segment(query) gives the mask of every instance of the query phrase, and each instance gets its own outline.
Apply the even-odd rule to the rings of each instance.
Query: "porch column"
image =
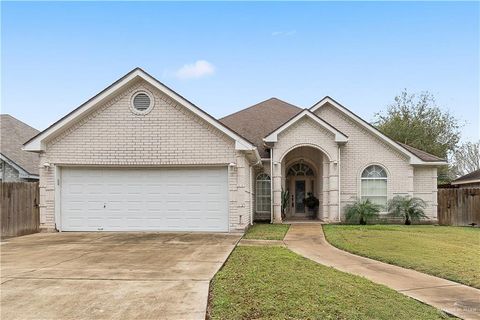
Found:
[[[323,160],[322,167],[323,165],[322,176],[322,212],[321,219],[329,219],[329,201],[330,203],[329,194],[329,171],[330,161],[324,156],[323,155]]]
[[[338,190],[338,163],[331,161],[329,165],[329,221],[338,221],[338,211],[339,201]]]
[[[273,160],[272,176],[273,200],[273,211],[274,219],[273,223],[282,223],[281,211],[281,207],[282,175],[282,166],[280,162]]]

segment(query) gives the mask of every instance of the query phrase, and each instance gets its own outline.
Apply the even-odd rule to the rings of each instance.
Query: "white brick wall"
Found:
[[[344,133],[349,137],[348,143],[341,148],[341,205],[343,210],[345,205],[360,196],[360,176],[363,169],[370,164],[379,164],[386,168],[388,175],[387,190],[389,198],[399,195],[419,196],[429,203],[428,215],[436,218],[436,197],[432,199],[437,190],[436,181],[436,168],[430,167],[418,169],[409,164],[409,158],[389,145],[359,124],[348,117],[334,107],[327,104],[315,112],[318,115]]]
[[[237,167],[229,168],[230,230],[243,229],[249,222],[249,215],[243,211],[249,210],[249,198],[245,196],[244,183],[236,183],[245,179],[243,171],[249,169],[243,154],[236,152],[233,140],[185,108],[172,100],[155,88],[142,81],[138,81],[127,88],[64,131],[46,142],[46,151],[41,156],[41,163],[47,162],[59,166],[71,165],[120,166],[147,166],[152,167],[188,165],[226,165],[237,162]],[[54,168],[47,169],[41,168],[40,177],[41,199],[41,228],[54,229],[54,197],[55,191]],[[145,115],[135,115],[130,109],[131,94],[140,89],[146,89],[153,93],[155,105],[151,112]],[[240,224],[240,214],[243,218]]]
[[[437,167],[414,167],[414,196],[421,198],[427,202],[426,215],[433,219],[437,219]]]
[[[281,199],[282,177],[285,173],[285,170],[283,161],[286,154],[296,148],[302,146],[311,146],[320,149],[326,154],[329,161],[326,162],[329,180],[328,185],[324,190],[322,202],[324,206],[322,214],[326,219],[335,220],[338,210],[338,174],[336,171],[336,166],[332,163],[338,159],[338,151],[337,144],[334,140],[334,134],[323,127],[308,117],[304,117],[279,134],[278,139],[273,148],[273,161],[279,163],[273,167],[272,179],[273,193],[273,205],[274,219],[277,223],[281,221]],[[321,161],[324,159],[317,159]]]

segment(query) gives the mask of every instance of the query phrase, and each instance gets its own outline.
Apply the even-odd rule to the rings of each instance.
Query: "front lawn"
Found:
[[[421,226],[376,225],[366,226],[336,225],[324,225],[324,230],[327,240],[333,245],[341,249],[363,256],[419,271],[475,287],[480,289],[480,229],[467,227]]]
[[[208,312],[210,319],[407,319],[438,319],[447,318],[444,314],[434,308],[407,297],[384,286],[375,284],[363,278],[338,271],[316,263],[300,256],[285,248],[279,247],[241,247],[236,248],[223,267],[216,275],[212,282],[209,308]]]
[[[243,238],[246,239],[269,240],[283,240],[289,228],[289,225],[281,224],[257,223],[250,227]]]

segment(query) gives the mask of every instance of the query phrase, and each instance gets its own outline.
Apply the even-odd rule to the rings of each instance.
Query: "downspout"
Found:
[[[274,183],[273,174],[273,148],[271,148],[270,151],[270,163],[271,167],[270,167],[271,185],[271,219],[271,223],[273,223],[273,208],[274,210],[273,203],[273,181]]]
[[[342,221],[341,220],[341,159],[341,147],[339,144],[338,149],[338,191],[338,222]]]

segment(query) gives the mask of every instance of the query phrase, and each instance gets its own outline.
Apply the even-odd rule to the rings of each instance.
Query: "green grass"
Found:
[[[268,246],[258,247],[241,246],[236,248],[224,266],[216,275],[212,282],[209,309],[210,319],[409,319],[440,319],[448,317],[436,309],[414,300],[384,286],[375,284],[363,278],[338,271],[316,263],[300,256],[285,248]]]
[[[269,240],[283,240],[289,228],[289,225],[281,224],[256,223],[251,227],[247,231],[243,238],[246,239]]]
[[[353,253],[400,266],[412,269],[475,287],[480,289],[480,229],[468,227],[420,226],[403,226],[383,225],[361,226],[333,225],[324,225],[324,230],[327,240],[333,245],[339,248]]]

